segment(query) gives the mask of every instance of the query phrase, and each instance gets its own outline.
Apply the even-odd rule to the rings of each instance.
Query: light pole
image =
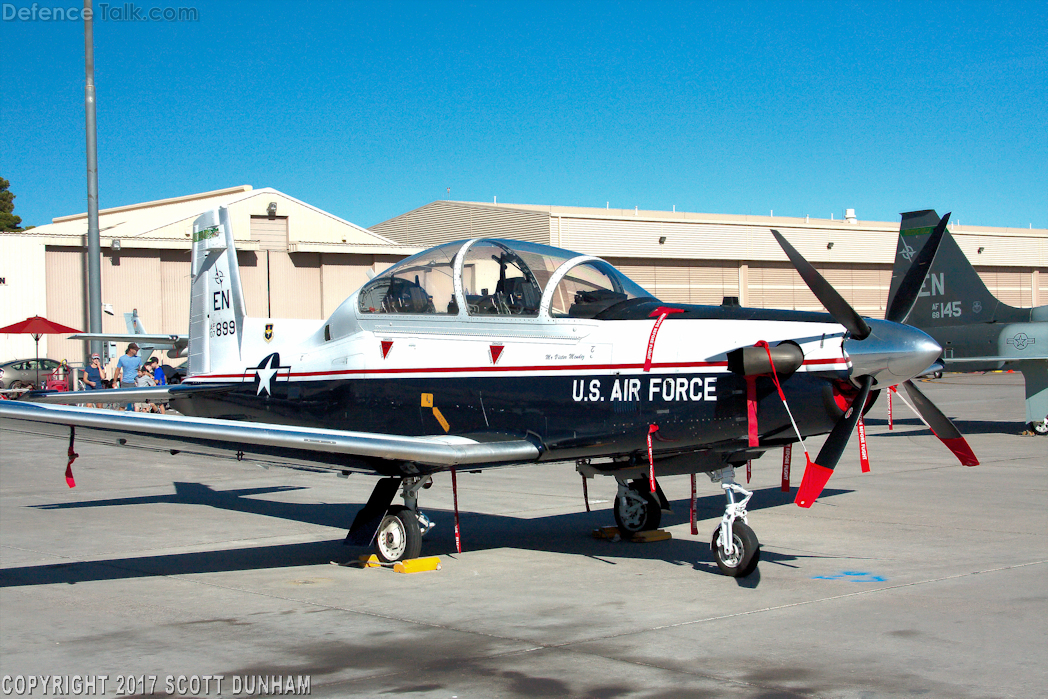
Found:
[[[97,157],[96,121],[93,48],[93,19],[92,0],[84,0],[83,16],[85,31],[85,69],[86,73],[85,92],[86,136],[87,187],[88,203],[88,298],[87,300],[89,333],[102,333],[102,315],[100,266],[100,239],[98,217]],[[101,353],[102,345],[101,340],[91,340],[89,353]]]

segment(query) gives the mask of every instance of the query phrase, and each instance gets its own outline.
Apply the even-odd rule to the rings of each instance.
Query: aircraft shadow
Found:
[[[950,419],[962,435],[989,434],[1019,435],[1025,428],[1025,424],[1015,421],[979,420]],[[878,432],[877,437],[905,435],[906,436],[923,435],[932,436],[932,432],[917,418],[907,418],[893,420],[895,425],[908,428],[904,431]],[[865,425],[870,426],[887,427],[887,420],[876,418],[864,418]],[[920,428],[916,433],[909,429],[914,427]]]
[[[660,560],[720,575],[705,539],[711,537],[725,506],[722,494],[711,494],[697,499],[697,524],[703,541],[676,539],[645,544],[599,540],[591,536],[594,529],[614,523],[610,509],[528,518],[459,511],[464,552],[502,548],[512,548],[586,556],[614,566],[618,558]],[[326,541],[197,552],[6,568],[0,570],[0,588],[164,576],[308,566],[324,563],[354,561],[359,554],[371,552],[369,548],[343,546],[342,537]],[[316,525],[347,528],[360,505],[277,502],[252,498],[260,494],[306,489],[297,485],[217,491],[200,483],[176,483],[173,495],[109,499],[86,502],[35,505],[39,510],[169,503],[199,505]],[[437,526],[424,538],[423,555],[456,556],[453,511],[422,508]],[[750,512],[791,503],[795,494],[772,488],[755,491]],[[670,502],[674,513],[663,513],[662,527],[688,523],[689,502],[685,499]],[[787,565],[801,557],[762,549],[761,563]],[[758,573],[737,581],[741,587],[753,587],[760,583]],[[827,488],[820,497],[827,498],[851,491]]]

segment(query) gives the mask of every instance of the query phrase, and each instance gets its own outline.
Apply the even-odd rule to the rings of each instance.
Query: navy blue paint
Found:
[[[653,448],[656,453],[666,455],[712,446],[744,448],[746,436],[745,380],[732,374],[652,374],[613,376],[547,375],[518,377],[496,376],[469,377],[437,376],[414,378],[356,378],[325,381],[273,381],[272,396],[265,391],[258,395],[257,380],[224,394],[177,402],[175,408],[188,415],[412,436],[445,434],[431,408],[421,406],[422,393],[433,394],[435,405],[450,425],[450,433],[484,441],[529,438],[544,446],[543,460],[551,460],[646,453],[647,425],[656,423],[660,428]],[[823,378],[797,372],[783,386],[803,435],[827,433],[842,413],[834,404],[831,383]],[[797,440],[770,378],[758,378],[759,426],[763,442],[777,444]],[[716,377],[715,401],[664,400],[662,391],[649,401],[649,381]],[[640,379],[639,401],[610,401],[615,380]],[[584,400],[576,401],[579,380],[585,383]]]

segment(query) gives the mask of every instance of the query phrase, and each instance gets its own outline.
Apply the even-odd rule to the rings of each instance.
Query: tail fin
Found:
[[[131,313],[123,313],[128,334],[146,334],[143,323],[142,323],[139,315],[137,309],[133,309]]]
[[[123,314],[128,335],[145,335],[146,332],[138,314],[137,308],[129,312],[124,312]],[[148,363],[149,359],[153,352],[153,347],[140,347],[139,357],[144,365]]]
[[[244,300],[232,230],[227,208],[221,207],[197,217],[193,225],[191,269],[191,298],[189,332],[189,352],[188,375],[196,375],[227,369],[241,370],[241,348],[245,313]]]
[[[1010,322],[1019,319],[1022,311],[1000,302],[989,290],[947,229],[944,234],[917,299],[909,313],[901,322],[921,328],[926,328],[998,321]],[[887,307],[890,308],[902,281],[914,260],[941,219],[934,210],[903,213]]]

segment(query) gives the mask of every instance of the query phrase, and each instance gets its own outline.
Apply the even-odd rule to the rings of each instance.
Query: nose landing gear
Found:
[[[756,569],[760,556],[760,546],[754,531],[748,526],[747,519],[746,506],[753,494],[736,483],[734,479],[734,467],[730,466],[718,471],[710,472],[711,481],[720,481],[726,497],[727,502],[720,526],[714,532],[711,543],[711,549],[717,564],[722,573],[731,577],[746,577]],[[740,496],[741,500],[736,501],[736,496]]]

